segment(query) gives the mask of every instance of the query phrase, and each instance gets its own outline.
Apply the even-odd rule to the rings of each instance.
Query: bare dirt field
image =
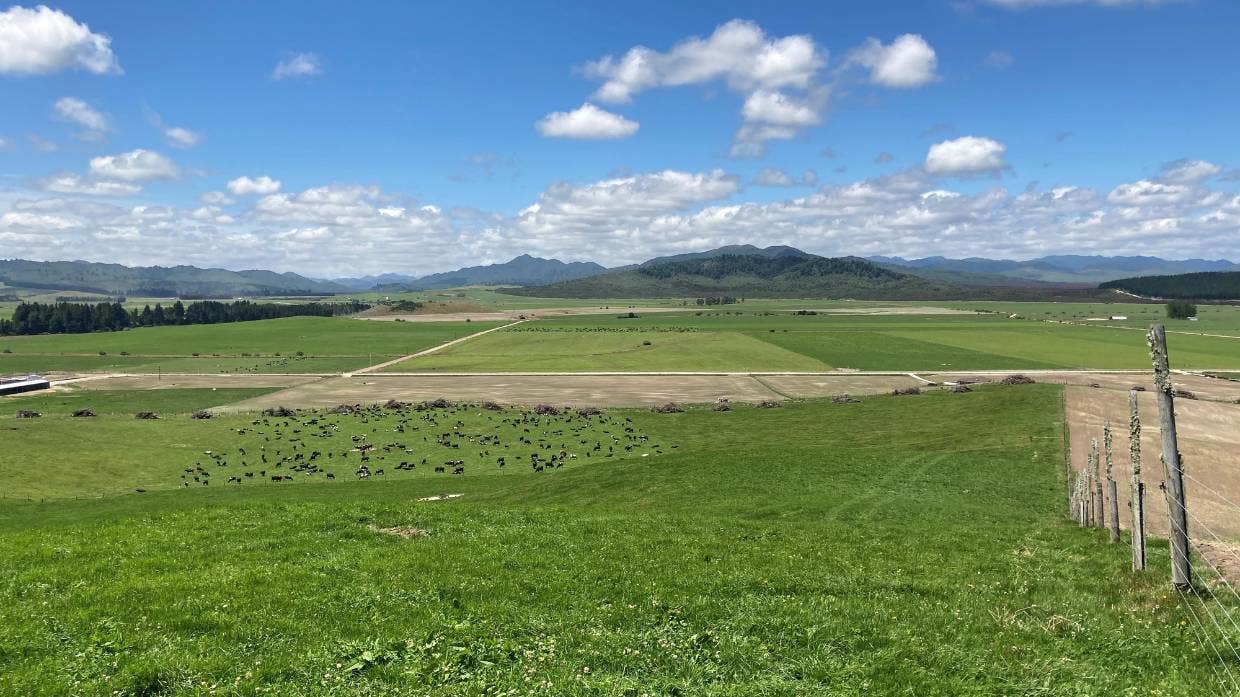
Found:
[[[1210,530],[1229,542],[1240,537],[1240,516],[1234,503],[1240,503],[1240,405],[1200,400],[1176,399],[1177,429],[1184,467],[1190,534],[1195,538],[1212,541]],[[1111,421],[1114,437],[1114,478],[1118,483],[1122,527],[1128,528],[1129,478],[1128,389],[1089,388],[1072,385],[1065,389],[1065,398],[1073,469],[1083,469],[1086,464],[1092,438],[1098,438],[1101,447],[1104,421]],[[1146,484],[1147,524],[1151,533],[1164,537],[1168,531],[1167,503],[1159,485],[1166,479],[1159,457],[1160,449],[1157,408],[1153,392],[1138,394],[1142,425],[1143,480]],[[1176,375],[1176,386],[1192,389]]]
[[[543,403],[578,406],[648,406],[670,402],[709,402],[724,398],[734,401],[754,402],[780,399],[781,395],[771,390],[754,378],[741,375],[685,375],[679,376],[633,375],[357,375],[352,377],[337,377],[306,384],[226,406],[230,410],[251,410],[280,405],[292,407],[327,407],[342,404],[383,402],[387,400],[418,401],[443,397],[454,400],[477,401],[489,400],[501,403],[529,405]]]

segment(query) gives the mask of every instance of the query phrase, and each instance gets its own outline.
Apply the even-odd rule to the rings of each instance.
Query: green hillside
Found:
[[[74,291],[112,295],[160,297],[216,297],[300,295],[346,292],[347,288],[336,284],[313,280],[296,274],[257,270],[235,272],[223,269],[205,269],[189,266],[163,267],[129,267],[121,265],[74,261],[43,262],[15,259],[0,261],[0,283],[17,288]]]
[[[833,258],[786,256],[723,255],[717,257],[668,262],[545,286],[508,290],[514,294],[548,297],[626,297],[630,298],[719,296],[754,297],[834,297],[904,299],[942,296],[963,293],[960,288],[884,268],[855,257]]]
[[[1228,300],[1240,299],[1240,272],[1200,272],[1171,275],[1137,277],[1115,280],[1101,284],[1099,288],[1121,290],[1141,296],[1172,299]]]

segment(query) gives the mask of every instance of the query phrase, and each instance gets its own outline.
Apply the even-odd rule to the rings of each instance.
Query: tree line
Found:
[[[1100,284],[1101,289],[1119,289],[1143,296],[1167,299],[1208,300],[1229,300],[1240,299],[1240,272],[1197,272],[1174,275],[1150,276],[1113,280]]]
[[[369,304],[358,302],[281,304],[271,303],[202,301],[185,304],[178,300],[165,309],[159,302],[152,308],[149,304],[141,309],[126,309],[122,303],[103,302],[94,304],[63,302],[50,303],[24,302],[16,307],[11,319],[0,319],[0,336],[118,331],[136,327],[226,323],[303,316],[319,316],[328,317],[355,313],[370,308]]]

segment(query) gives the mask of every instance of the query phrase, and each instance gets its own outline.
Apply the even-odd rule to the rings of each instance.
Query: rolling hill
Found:
[[[855,257],[829,258],[788,254],[769,256],[723,254],[719,256],[644,264],[636,268],[542,286],[511,289],[504,292],[541,297],[687,297],[722,296],[882,298],[886,299],[940,297],[960,293],[960,288],[891,270]]]
[[[506,285],[521,286],[549,284],[597,275],[607,271],[606,267],[592,262],[577,262],[567,263],[554,259],[545,259],[524,254],[504,263],[469,267],[425,276],[401,283],[374,286],[376,290],[392,291],[440,289],[474,285]]]
[[[1099,288],[1120,290],[1144,297],[1166,299],[1227,300],[1240,299],[1240,272],[1224,271],[1151,276],[1118,279],[1101,284]]]
[[[261,270],[233,271],[221,269],[205,269],[189,266],[163,267],[129,267],[121,265],[78,261],[39,262],[16,259],[0,261],[0,283],[16,288],[73,291],[113,295],[220,298],[244,296],[322,295],[345,292],[349,289],[334,283],[313,280],[293,273],[279,273]]]
[[[1128,277],[1219,271],[1240,271],[1240,266],[1230,261],[1194,259],[1182,260],[1170,260],[1146,256],[1113,256],[1054,255],[1024,261],[978,258],[953,259],[937,256],[909,260],[899,257],[869,257],[868,260],[896,268],[907,268],[911,273],[940,272],[963,273],[1040,282],[1078,284],[1095,284]]]

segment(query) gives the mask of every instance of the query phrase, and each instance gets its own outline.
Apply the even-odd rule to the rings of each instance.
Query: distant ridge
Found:
[[[543,286],[508,289],[508,293],[541,297],[620,298],[733,296],[738,297],[831,297],[899,299],[942,297],[959,291],[956,287],[895,271],[856,257],[824,258],[792,250],[793,253],[777,252],[767,255],[705,254],[669,261],[654,260],[634,268]]]
[[[1103,289],[1120,290],[1143,297],[1159,299],[1220,300],[1240,300],[1240,272],[1230,271],[1149,276],[1119,279],[1103,283],[1099,287]]]
[[[43,262],[15,259],[0,261],[0,283],[17,288],[74,291],[112,295],[167,297],[213,297],[304,295],[324,295],[349,291],[346,287],[333,283],[313,280],[293,273],[279,273],[261,270],[233,271],[215,268],[203,269],[191,266],[159,267],[129,267],[121,265],[78,261]]]
[[[1240,265],[1227,260],[1206,260],[1202,259],[1170,260],[1147,256],[1113,256],[1051,255],[1025,261],[978,258],[953,259],[937,256],[914,259],[881,256],[869,257],[870,261],[908,269],[993,275],[1040,282],[1084,284],[1095,284],[1127,277],[1218,271],[1240,271]]]
[[[495,264],[467,267],[453,271],[428,275],[397,284],[375,286],[376,290],[390,291],[439,289],[473,285],[512,285],[517,286],[540,285],[582,278],[606,272],[607,268],[592,262],[577,262],[567,263],[554,259],[546,259],[523,254],[507,262]]]

